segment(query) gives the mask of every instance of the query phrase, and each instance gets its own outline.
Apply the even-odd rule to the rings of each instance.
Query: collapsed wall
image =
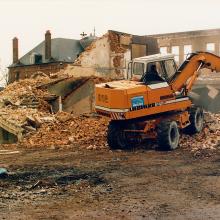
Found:
[[[36,78],[21,80],[19,82],[15,82],[7,86],[0,94],[0,143],[10,143],[22,140],[24,136],[25,136],[31,132],[35,132],[40,128],[42,124],[55,123],[56,114],[61,111],[68,112],[74,117],[85,114],[91,113],[94,109],[94,85],[99,82],[103,82],[107,80],[102,78],[94,77],[74,77],[61,73],[51,78],[45,75],[36,76]]]

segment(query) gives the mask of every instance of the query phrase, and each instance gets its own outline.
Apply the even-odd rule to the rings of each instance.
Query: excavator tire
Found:
[[[201,132],[203,128],[204,122],[204,120],[203,109],[199,107],[192,107],[189,111],[190,116],[189,121],[190,119],[190,125],[185,128],[184,131],[185,133],[189,134],[193,134]]]
[[[161,150],[174,150],[178,147],[180,134],[179,136],[179,130],[176,121],[164,120],[159,123],[157,127],[157,139],[160,151]]]
[[[108,126],[107,137],[107,142],[110,148],[114,150],[115,149],[129,149],[131,146],[131,144],[124,131],[125,126],[122,122],[118,121],[111,121]]]

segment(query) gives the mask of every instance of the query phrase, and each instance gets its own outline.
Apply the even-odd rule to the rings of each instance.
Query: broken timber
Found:
[[[11,121],[6,119],[1,115],[0,116],[0,127],[9,132],[10,133],[15,134],[13,135],[17,136],[18,140],[19,140],[23,137],[22,136],[24,130],[21,126],[21,125],[16,124]]]

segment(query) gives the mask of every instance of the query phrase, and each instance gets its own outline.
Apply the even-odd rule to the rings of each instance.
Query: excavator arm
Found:
[[[199,52],[195,53],[192,53],[183,63],[179,68],[176,73],[172,78],[170,82],[171,87],[174,92],[180,91],[183,87],[187,89],[187,91],[191,90],[192,85],[193,86],[194,82],[198,76],[198,71],[203,68],[207,68],[212,70],[213,71],[220,72],[220,57],[208,52]]]

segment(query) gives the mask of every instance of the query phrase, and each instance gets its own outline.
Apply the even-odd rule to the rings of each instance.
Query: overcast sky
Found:
[[[158,33],[173,32],[204,29],[220,28],[220,0],[128,0],[0,0],[0,25],[1,29],[0,36],[0,53],[1,65],[6,66],[12,62],[12,44],[11,40],[16,35],[19,39],[19,56],[23,55],[43,40],[44,40],[44,34],[46,30],[51,30],[52,38],[58,37],[79,39],[82,31],[89,33],[93,31],[94,25],[98,36],[104,34],[107,30],[111,29],[138,35],[154,34]]]

